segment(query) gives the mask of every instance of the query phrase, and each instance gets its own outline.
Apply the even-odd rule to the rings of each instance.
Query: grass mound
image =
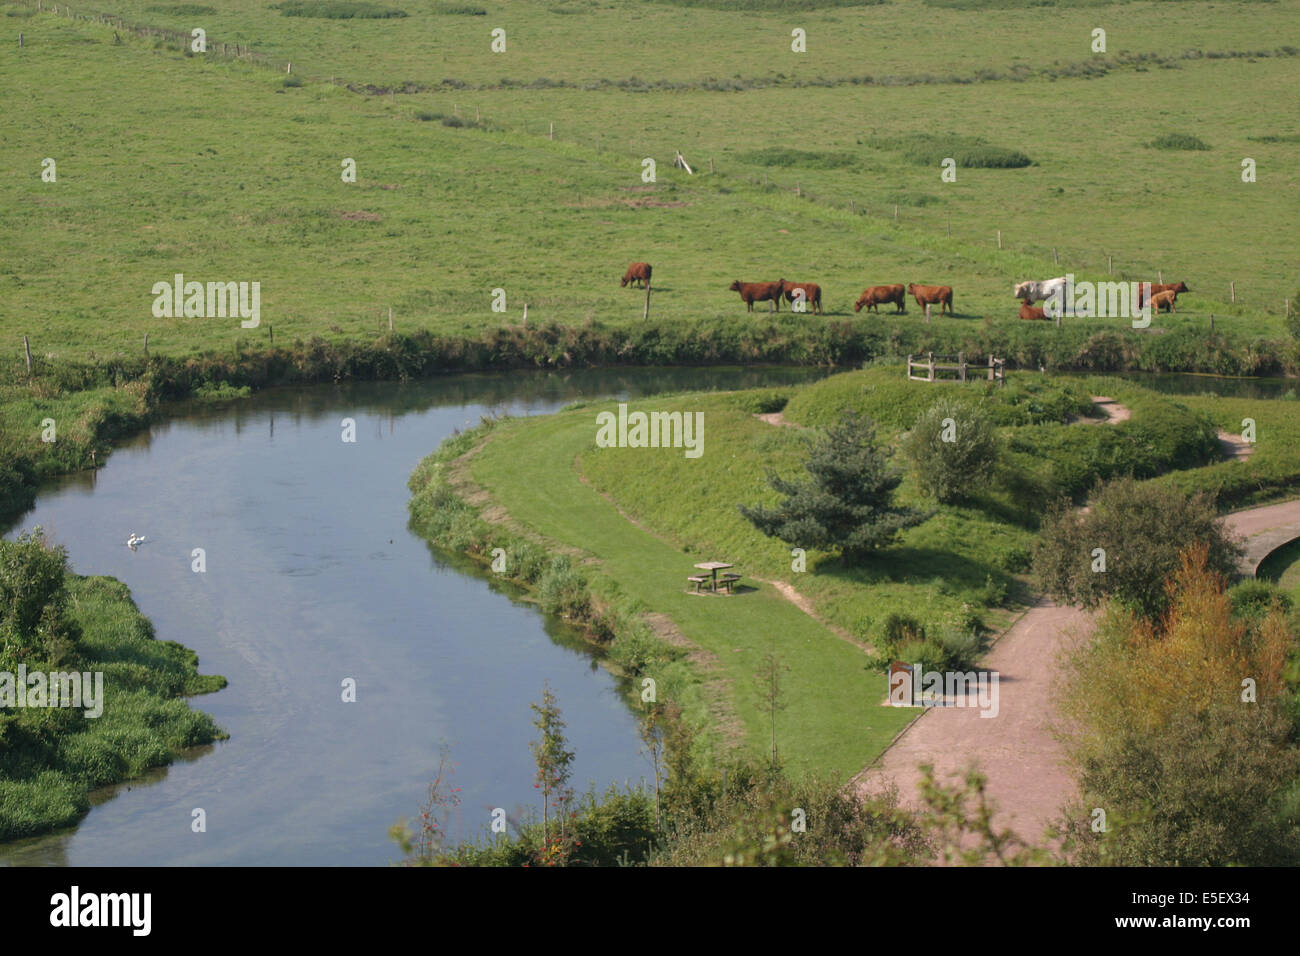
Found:
[[[1201,151],[1207,151],[1212,148],[1199,138],[1191,134],[1177,133],[1168,133],[1158,137],[1149,144],[1153,148],[1168,150]]]

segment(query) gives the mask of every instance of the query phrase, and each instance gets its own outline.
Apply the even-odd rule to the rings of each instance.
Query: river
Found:
[[[227,689],[191,699],[231,736],[139,779],[95,793],[90,813],[73,829],[0,845],[0,863],[30,865],[381,865],[401,857],[386,832],[399,818],[416,816],[442,747],[448,746],[461,801],[449,828],[460,839],[483,833],[493,808],[535,808],[530,742],[535,736],[530,708],[548,682],[564,711],[577,789],[645,781],[652,771],[617,683],[578,636],[466,562],[435,551],[407,529],[408,475],[445,437],[491,413],[544,414],[578,398],[632,398],[665,391],[797,383],[826,374],[815,370],[698,368],[450,376],[421,382],[275,389],[224,406],[178,405],[165,420],[118,448],[100,471],[48,483],[8,535],[38,524],[67,549],[74,571],[125,581],[161,639],[174,639],[199,653],[201,672],[227,676]],[[355,419],[356,443],[342,442],[342,419]],[[343,679],[356,680],[356,703],[342,702]],[[191,832],[192,810],[205,810],[206,832]],[[191,570],[194,548],[205,549],[206,572]],[[132,531],[148,539],[134,553],[124,545]]]

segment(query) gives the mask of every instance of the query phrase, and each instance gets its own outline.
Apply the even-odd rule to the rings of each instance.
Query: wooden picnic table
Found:
[[[702,562],[694,565],[695,568],[710,571],[712,576],[712,591],[717,592],[717,575],[718,571],[734,567],[733,564],[721,562]]]

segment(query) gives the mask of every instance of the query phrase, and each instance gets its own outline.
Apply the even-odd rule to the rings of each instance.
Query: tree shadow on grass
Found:
[[[955,588],[978,589],[984,585],[989,575],[1000,576],[1005,572],[989,563],[981,562],[960,554],[934,548],[902,546],[884,550],[867,558],[857,565],[845,566],[837,557],[821,560],[813,570],[816,575],[867,585],[884,582],[912,584],[926,584],[938,578]]]

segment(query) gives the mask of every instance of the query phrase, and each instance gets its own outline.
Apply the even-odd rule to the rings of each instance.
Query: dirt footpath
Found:
[[[1058,655],[1068,644],[1092,631],[1093,617],[1083,610],[1042,601],[1021,617],[988,654],[981,668],[999,672],[997,717],[981,717],[979,707],[931,707],[876,762],[854,780],[860,786],[873,790],[892,778],[905,804],[919,806],[919,764],[933,764],[938,781],[958,784],[965,771],[975,764],[988,778],[987,792],[999,809],[994,822],[1001,829],[1009,827],[1031,842],[1038,842],[1047,827],[1073,795],[1073,779],[1063,763],[1064,750],[1050,732],[1057,713],[1051,703]]]

